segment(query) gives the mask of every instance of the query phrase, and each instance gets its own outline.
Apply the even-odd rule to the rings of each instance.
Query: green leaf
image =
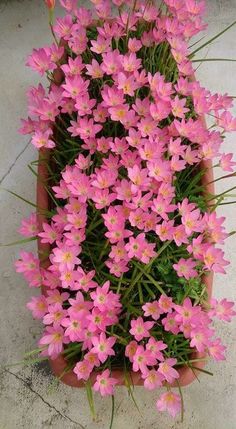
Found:
[[[181,400],[181,422],[183,422],[184,418],[184,404],[183,395],[180,383],[179,383],[178,379],[176,380],[177,382],[178,387]]]
[[[13,242],[5,244],[0,244],[0,247],[6,247],[15,245],[22,244],[37,240],[37,237],[31,237],[29,238],[23,239]]]
[[[141,415],[141,413],[136,401],[133,394],[133,385],[131,381],[130,374],[129,374],[126,369],[124,372],[125,384],[126,388],[127,387],[129,394],[134,404],[140,415]]]
[[[213,376],[214,374],[212,372],[205,370],[201,368],[200,368],[190,365],[191,370],[192,369],[195,369],[196,370],[204,373],[208,375]]]
[[[9,190],[5,188],[1,188],[4,190],[14,196],[30,205],[37,208],[37,205],[31,202],[19,195],[14,192]]]
[[[89,379],[85,384],[87,396],[91,413],[92,415],[93,420],[95,421],[96,419],[95,405],[94,404],[93,393],[92,389],[91,382]]]
[[[223,30],[215,35],[202,45],[192,52],[189,56],[190,59],[198,52],[205,47],[214,41],[226,32],[232,27],[236,24],[236,21],[233,22]]]
[[[25,359],[21,361],[11,364],[4,365],[3,368],[9,368],[17,366],[28,366],[33,365],[42,361],[45,361],[49,359],[48,357],[38,357],[40,358],[29,359]]]
[[[28,164],[29,171],[30,170],[33,174],[34,176],[38,177],[38,173],[34,170],[30,164]]]

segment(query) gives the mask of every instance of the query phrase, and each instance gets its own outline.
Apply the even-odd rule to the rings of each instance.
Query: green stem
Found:
[[[113,394],[111,398],[112,402],[111,417],[111,419],[109,429],[112,429],[114,418],[114,401],[115,403],[114,399],[114,395]]]
[[[233,187],[217,195],[215,195],[210,198],[206,198],[207,203],[208,202],[219,198],[220,197],[224,196],[225,195],[229,192],[235,189],[236,189],[236,186]]]
[[[219,58],[218,58],[206,58],[202,59],[198,59],[192,60],[192,64],[194,62],[206,62],[221,61],[236,62],[236,59]]]

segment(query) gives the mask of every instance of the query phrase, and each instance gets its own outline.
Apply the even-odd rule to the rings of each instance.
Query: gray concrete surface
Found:
[[[38,155],[28,143],[27,138],[18,135],[19,118],[25,116],[26,112],[25,90],[29,85],[38,83],[38,77],[24,66],[26,56],[33,47],[39,47],[50,40],[45,9],[42,0],[18,0],[6,1],[0,0],[0,166],[0,176],[1,188],[6,188],[22,195],[29,200],[34,201],[35,195],[35,180],[26,165]],[[90,416],[84,389],[77,390],[54,382],[48,366],[44,364],[26,368],[15,366],[1,370],[0,429],[38,429],[45,428],[70,429],[79,428],[81,423],[87,429],[107,429],[110,413],[110,399],[101,399],[96,395],[97,422],[93,422]],[[167,416],[155,412],[156,393],[149,394],[141,388],[135,389],[135,396],[142,413],[138,413],[124,388],[117,388],[114,429],[203,429],[236,429],[236,389],[234,324],[218,324],[218,330],[228,348],[227,362],[217,364],[209,363],[207,368],[214,373],[214,377],[202,375],[200,383],[196,382],[184,390],[185,406],[185,417],[183,425],[178,419],[174,421]],[[21,361],[25,352],[35,348],[37,339],[41,331],[41,325],[33,320],[25,305],[32,294],[21,277],[14,272],[13,262],[19,251],[18,247],[0,248],[1,303],[0,342],[1,364],[12,363]],[[30,207],[1,189],[0,196],[1,242],[5,243],[20,239],[16,231],[22,218],[30,213]],[[227,92],[236,96],[236,63],[224,63],[204,63],[197,72],[203,84],[208,86],[211,90]],[[207,37],[221,30],[236,18],[236,0],[208,0],[208,18],[209,26]],[[214,292],[217,297],[226,297],[236,300],[236,259],[235,236],[227,240],[226,255],[232,262],[226,276],[215,276]],[[236,26],[212,45],[208,53],[209,57],[236,57]],[[227,227],[229,231],[236,229],[236,206],[224,206],[219,212],[227,216]],[[225,143],[225,150],[235,152],[235,135],[228,137]],[[223,184],[218,182],[217,190],[221,191]],[[235,181],[229,180],[228,187],[235,185]],[[27,245],[28,250],[34,246]]]

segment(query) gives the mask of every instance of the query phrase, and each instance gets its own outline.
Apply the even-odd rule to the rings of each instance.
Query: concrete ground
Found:
[[[7,243],[20,239],[16,231],[22,218],[30,213],[31,207],[10,195],[3,188],[19,193],[25,198],[31,201],[35,201],[35,179],[27,167],[27,163],[37,158],[37,153],[28,143],[28,139],[18,135],[19,118],[26,116],[26,103],[25,92],[28,86],[38,82],[38,77],[25,67],[25,58],[33,47],[39,47],[51,40],[47,25],[47,16],[42,0],[0,0],[0,51],[1,55],[0,72],[0,177],[1,243]],[[70,429],[79,428],[81,423],[86,429],[107,429],[111,407],[110,399],[102,399],[96,396],[97,422],[93,422],[90,416],[84,389],[77,390],[54,382],[48,366],[40,364],[30,367],[14,366],[1,369],[0,429],[38,429],[45,428]],[[219,364],[209,363],[207,368],[214,373],[213,377],[202,374],[200,383],[196,382],[184,390],[185,406],[185,414],[184,423],[155,412],[156,393],[149,394],[141,388],[135,389],[135,397],[142,414],[138,413],[124,388],[117,388],[114,429],[165,429],[236,429],[236,386],[234,325],[218,324],[218,330],[228,348],[227,361]],[[25,306],[32,294],[21,277],[14,272],[13,263],[19,252],[19,247],[0,247],[1,257],[1,320],[0,324],[1,334],[0,350],[2,365],[21,361],[25,352],[34,349],[41,330],[41,324],[33,320]],[[223,92],[236,96],[236,63],[210,62],[202,64],[197,73],[203,84],[212,90]],[[236,0],[208,0],[208,17],[209,26],[207,36],[213,35],[231,23],[236,18]],[[226,257],[232,261],[226,276],[216,276],[214,284],[214,293],[217,298],[226,297],[236,299],[235,279],[236,275],[236,256],[235,235],[226,241]],[[236,26],[210,47],[208,57],[236,58],[235,42],[236,38]],[[227,216],[227,231],[236,230],[236,207],[231,205],[220,208],[219,213]],[[225,150],[235,152],[235,137],[231,136],[226,139]],[[236,181],[231,179],[226,183],[218,182],[217,191],[234,186]],[[35,246],[27,245],[26,249],[31,249]],[[199,58],[203,57],[204,53],[199,53]]]

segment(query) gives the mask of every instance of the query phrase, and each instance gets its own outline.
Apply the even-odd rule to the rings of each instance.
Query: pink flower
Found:
[[[115,182],[117,177],[117,173],[116,171],[102,170],[96,169],[96,174],[92,175],[92,179],[93,179],[91,183],[95,188],[103,189],[108,188],[113,185],[114,185]]]
[[[135,38],[129,38],[128,45],[128,47],[129,51],[134,52],[136,52],[140,50],[142,46],[141,42],[139,42],[141,41]]]
[[[95,391],[99,391],[102,396],[113,395],[114,393],[114,387],[118,382],[118,380],[114,378],[110,377],[110,373],[109,369],[105,369],[101,374],[97,375],[96,381],[93,386],[93,388]]]
[[[63,92],[63,96],[67,98],[71,98],[74,100],[76,100],[78,96],[86,93],[89,83],[89,81],[85,81],[80,75],[74,75],[70,76],[66,76],[66,78],[65,83],[61,86],[64,90]]]
[[[129,53],[125,55],[124,55],[122,59],[122,64],[125,72],[127,72],[131,73],[138,70],[141,66],[141,60],[138,58],[137,57],[135,53]]]
[[[122,274],[129,271],[129,267],[127,265],[126,261],[123,260],[118,262],[114,262],[110,260],[109,260],[105,262],[105,264],[109,269],[111,274],[113,274],[117,277],[119,278]]]
[[[153,390],[157,388],[158,387],[162,386],[164,378],[157,370],[153,369],[152,369],[142,376],[144,379],[144,387],[149,390]]]
[[[218,126],[223,128],[225,132],[226,131],[236,131],[236,118],[233,118],[233,117],[229,111],[224,111],[219,117],[217,123],[218,121]]]
[[[222,343],[220,338],[218,338],[208,344],[208,352],[211,357],[215,360],[218,361],[225,360],[225,352],[226,348]]]
[[[128,176],[132,182],[133,184],[134,185],[130,188],[133,189],[135,191],[137,191],[137,189],[145,189],[145,187],[149,185],[150,181],[150,180],[147,176],[148,170],[146,169],[142,169],[138,166],[136,165],[132,168],[128,168]]]
[[[87,315],[86,318],[89,322],[88,328],[91,332],[95,333],[99,330],[100,331],[105,331],[107,326],[109,325],[109,320],[105,312],[101,312],[97,307],[93,308],[92,313]]]
[[[157,104],[151,103],[150,106],[150,113],[153,119],[158,122],[168,117],[168,116],[171,112],[171,108],[170,103],[162,100],[159,100]]]
[[[136,352],[138,347],[138,343],[137,342],[133,340],[134,341],[132,341],[126,346],[125,351],[125,356],[127,356],[129,358],[130,362],[133,362],[133,358]]]
[[[64,9],[65,8],[68,12],[74,11],[72,10],[76,9],[77,4],[77,0],[60,0],[60,3]]]
[[[93,58],[91,64],[86,64],[87,74],[93,79],[99,79],[103,77],[104,73],[99,63],[94,59]]]
[[[162,341],[158,341],[153,337],[151,337],[148,341],[147,345],[146,346],[146,350],[150,351],[152,355],[156,359],[160,361],[163,361],[164,359],[163,355],[161,351],[167,349],[167,345]]]
[[[33,70],[36,71],[42,76],[46,71],[53,70],[57,67],[51,60],[50,54],[49,54],[45,48],[40,48],[38,49],[33,49],[33,50],[32,54],[28,57],[26,64],[28,66]]]
[[[78,19],[79,24],[86,28],[92,24],[92,11],[87,9],[88,8],[82,7],[78,7],[80,8],[75,7],[75,14]]]
[[[167,316],[161,320],[162,325],[164,326],[164,330],[172,333],[175,335],[176,335],[180,332],[179,325],[176,319],[176,313],[172,312],[174,313],[171,313],[167,314]]]
[[[188,212],[188,213],[195,209],[196,207],[197,206],[193,203],[189,203],[188,199],[186,198],[184,198],[182,202],[183,203],[178,203],[178,205],[177,205],[180,215],[182,216]]]
[[[60,293],[58,289],[56,289],[52,291],[47,291],[47,303],[49,304],[53,304],[58,303],[62,305],[64,301],[65,301],[68,299],[69,295],[70,294],[66,292]]]
[[[35,258],[33,254],[29,252],[22,251],[20,254],[20,259],[15,262],[16,271],[22,273],[28,282],[30,287],[37,287],[41,286],[42,280],[39,264],[39,259]]]
[[[204,352],[209,342],[210,337],[214,331],[207,328],[201,327],[197,327],[193,329],[190,334],[191,335],[191,339],[190,346],[192,347],[196,347],[196,349],[200,352]]]
[[[123,92],[122,90],[118,90],[115,85],[111,87],[106,85],[105,85],[101,93],[103,100],[102,106],[109,107],[121,106],[123,105],[125,101]]]
[[[179,172],[185,169],[186,163],[186,161],[181,159],[180,158],[179,156],[175,155],[173,156],[172,157],[170,162],[171,170],[174,172]]]
[[[198,315],[198,314],[201,310],[199,306],[192,306],[192,302],[191,302],[190,298],[185,298],[185,299],[182,305],[175,305],[174,307],[177,314],[175,316],[176,321],[184,324],[187,322],[191,321],[192,319],[195,320]]]
[[[50,100],[46,98],[40,102],[40,104],[37,109],[37,113],[39,114],[40,119],[44,120],[45,121],[49,121],[54,122],[57,115],[60,113],[56,103],[57,102],[51,101]]]
[[[63,349],[63,344],[64,332],[63,328],[59,326],[58,327],[52,326],[54,327],[47,327],[42,338],[40,339],[39,344],[43,346],[47,345],[47,352],[51,359],[56,359],[62,351]]]
[[[203,256],[205,267],[209,270],[210,270],[224,274],[226,273],[224,269],[224,266],[228,266],[229,262],[223,258],[224,254],[224,253],[221,249],[217,249],[213,246],[209,245],[203,252]]]
[[[164,78],[159,72],[158,72],[153,75],[152,76],[150,72],[148,75],[148,78],[151,90],[153,92],[154,96],[159,96],[162,100],[166,101],[170,101],[170,96],[173,92],[171,83],[165,83]]]
[[[82,290],[86,292],[90,289],[93,288],[97,287],[97,284],[93,279],[95,275],[95,271],[93,270],[86,273],[80,266],[77,270],[78,276],[78,282]]]
[[[184,118],[185,117],[185,113],[189,111],[189,109],[185,107],[186,99],[181,99],[177,96],[171,101],[172,111],[173,115],[176,117],[180,118]]]
[[[174,204],[170,204],[169,200],[166,199],[161,196],[156,197],[158,198],[153,199],[153,201],[152,210],[160,216],[161,216],[161,218],[167,221],[169,220],[168,215],[168,213],[170,213],[174,211],[176,207]]]
[[[80,263],[80,259],[76,256],[78,254],[78,250],[77,247],[71,246],[64,246],[60,248],[54,248],[53,250],[53,254],[52,261],[58,263],[58,267],[62,273],[64,269],[73,270],[75,266],[75,264],[79,264]]]
[[[79,312],[79,314],[76,314],[75,309],[71,315],[70,313],[70,317],[63,318],[61,321],[61,325],[66,328],[65,331],[65,335],[68,336],[71,342],[82,341],[83,341],[84,337],[84,334],[83,329],[85,325],[85,322],[83,318],[83,313]]]
[[[143,346],[139,345],[137,348],[135,353],[132,358],[133,360],[133,371],[137,372],[139,369],[142,373],[146,375],[148,373],[148,369],[147,366],[152,366],[156,364],[156,359],[149,350],[145,350]]]
[[[129,106],[126,104],[120,104],[122,105],[117,105],[113,107],[109,107],[108,110],[109,113],[112,120],[113,121],[120,121],[122,124],[129,112]]]
[[[70,304],[71,307],[69,307],[68,312],[70,314],[74,314],[72,313],[79,315],[80,313],[81,317],[83,317],[90,313],[89,312],[89,311],[93,306],[92,302],[88,301],[85,300],[83,294],[79,291],[74,299],[73,298],[69,298],[68,300]]]
[[[30,302],[27,303],[27,308],[31,310],[34,318],[36,319],[40,319],[44,317],[48,310],[47,300],[46,300],[45,296],[42,295],[38,297],[32,297]]]
[[[131,260],[131,258],[135,257],[145,263],[148,263],[151,258],[157,254],[152,250],[155,246],[155,244],[149,243],[146,241],[144,232],[136,236],[136,238],[132,237],[129,238],[129,242],[125,245],[125,249],[126,249],[128,253],[128,256]]]
[[[120,307],[121,305],[119,302],[119,295],[115,294],[111,291],[109,291],[110,283],[109,281],[106,281],[102,287],[97,287],[95,292],[90,292],[90,297],[92,298],[94,305],[94,307],[96,307],[101,311],[107,311],[111,309],[116,307]]]
[[[162,394],[156,404],[158,411],[168,411],[171,416],[174,417],[180,412],[181,408],[181,400],[180,395],[177,394],[171,391]]]
[[[100,131],[101,131],[102,127],[101,125],[97,124],[92,120],[94,119],[81,118],[80,120],[79,118],[78,124],[76,128],[76,135],[79,135],[82,140],[83,138],[83,140],[95,138],[96,134]]]
[[[38,233],[38,235],[41,239],[42,244],[43,243],[47,243],[51,244],[55,242],[56,240],[60,238],[61,235],[52,222],[51,225],[50,225],[46,223],[43,223],[43,232]]]
[[[188,244],[189,242],[184,225],[181,224],[173,228],[172,232],[173,238],[177,246],[181,246],[183,244]]]
[[[169,153],[173,156],[174,155],[182,156],[183,157],[185,152],[186,146],[187,145],[183,145],[181,140],[182,139],[178,138],[174,140],[173,139],[172,137],[169,143],[168,148]]]
[[[172,309],[174,306],[172,299],[172,298],[165,295],[161,295],[158,301],[158,304],[161,311],[161,313],[168,313],[172,312]]]
[[[77,363],[74,368],[73,371],[76,375],[79,381],[80,380],[88,380],[93,368],[89,361],[84,359],[83,361]]]
[[[155,253],[154,249],[156,246],[156,244],[154,243],[146,243],[146,244],[142,251],[141,252],[140,261],[144,263],[144,264],[148,264],[152,258],[154,258],[156,255],[156,251]]]
[[[32,138],[32,144],[38,149],[45,147],[44,148],[51,148],[55,147],[55,144],[53,140],[51,139],[50,138],[52,134],[52,130],[50,129],[46,131],[36,131]]]
[[[37,236],[38,232],[38,230],[37,215],[34,213],[32,213],[29,218],[25,219],[22,220],[21,225],[21,226],[18,231],[24,236],[27,237],[33,237]]]
[[[92,336],[92,342],[93,346],[91,350],[91,352],[92,352],[96,353],[100,361],[103,363],[105,362],[108,356],[114,356],[115,354],[114,349],[113,351],[112,346],[115,344],[116,340],[114,337],[109,337],[108,339],[103,331],[99,336],[99,337],[94,336],[93,338]]]
[[[159,319],[161,313],[158,301],[152,301],[154,302],[149,302],[143,305],[142,308],[144,312],[144,316],[147,317],[151,316],[154,321],[155,319],[155,321]]]
[[[88,361],[92,367],[93,368],[95,366],[99,367],[100,366],[100,362],[96,354],[89,351],[89,352],[84,355],[85,362],[86,361]]]
[[[199,235],[196,239],[194,237],[191,243],[187,247],[188,252],[191,253],[192,253],[195,258],[195,259],[199,259],[202,260],[202,256],[204,245],[202,242],[203,242],[203,235]]]
[[[79,75],[84,68],[85,67],[80,56],[79,56],[74,59],[73,60],[70,56],[68,59],[68,64],[65,64],[61,65],[61,68],[66,75],[68,76]]]
[[[70,38],[71,34],[71,28],[73,24],[72,16],[68,14],[65,17],[61,18],[57,18],[56,23],[56,25],[54,25],[54,30],[58,37],[67,40]]]
[[[156,225],[156,233],[160,239],[162,241],[171,240],[173,235],[176,230],[177,229],[173,227],[174,223],[174,221],[165,220],[160,224]]]
[[[193,277],[195,277],[197,276],[197,272],[194,268],[196,267],[196,263],[190,258],[189,259],[185,259],[181,258],[177,264],[173,264],[173,268],[176,270],[177,274],[179,277],[183,277],[188,280]]]
[[[154,322],[144,322],[142,318],[143,317],[137,317],[139,318],[135,320],[131,320],[131,329],[128,331],[134,336],[135,340],[140,341],[144,338],[150,336],[149,330],[154,326]]]
[[[45,315],[43,319],[43,323],[47,325],[53,324],[54,327],[59,327],[64,316],[65,317],[67,312],[63,308],[61,304],[59,303],[54,303],[56,304],[49,305],[47,314]]]
[[[111,251],[109,254],[110,258],[114,259],[115,262],[119,262],[122,260],[128,259],[127,258],[127,253],[125,247],[125,245],[123,241],[119,241],[116,245],[111,246]]]
[[[158,369],[159,373],[163,375],[165,379],[168,383],[172,383],[174,380],[179,378],[179,373],[173,367],[177,362],[177,360],[173,358],[168,358],[163,362],[159,363],[159,367]]]
[[[232,167],[236,165],[236,162],[232,161],[233,154],[232,153],[224,154],[224,152],[221,156],[219,163],[220,167],[225,171],[232,172],[235,170]]]
[[[96,99],[90,99],[88,94],[80,94],[76,99],[75,108],[77,109],[79,116],[83,116],[87,115],[92,114],[92,110],[93,108],[96,104]]]
[[[202,232],[203,230],[203,224],[200,217],[200,211],[201,210],[197,209],[190,212],[188,212],[182,215],[182,224],[184,225],[186,232],[188,236],[192,234],[194,232]]]
[[[102,56],[103,60],[101,67],[104,72],[108,75],[110,75],[117,74],[122,68],[121,61],[122,57],[117,49],[116,50],[106,53],[105,52]]]
[[[109,49],[110,42],[109,39],[106,39],[98,35],[97,40],[91,40],[91,45],[92,45],[90,49],[94,52],[98,54],[102,54],[108,51]]]
[[[223,299],[220,301],[215,300],[217,299],[211,299],[210,306],[211,304],[211,308],[208,313],[210,317],[215,316],[219,319],[225,321],[230,322],[232,317],[236,315],[236,311],[233,309],[234,305],[234,302],[228,301],[227,299]]]
[[[138,87],[138,85],[133,76],[128,76],[122,72],[119,72],[117,77],[118,85],[118,89],[122,90],[124,94],[131,95],[129,96],[134,96],[135,91]]]

